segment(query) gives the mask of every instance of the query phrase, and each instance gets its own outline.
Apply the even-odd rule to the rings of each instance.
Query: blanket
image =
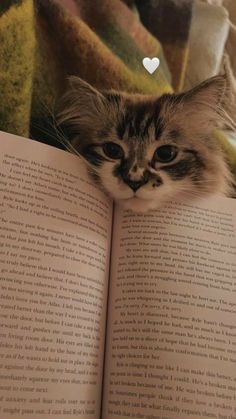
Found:
[[[208,78],[214,76],[219,73],[220,69],[225,45],[229,31],[229,22],[227,10],[221,6],[210,5],[199,0],[195,0],[195,2],[189,40],[189,54],[185,79],[185,88],[188,89]]]
[[[140,18],[132,9],[132,1],[105,0],[1,0],[0,5],[0,129],[20,135],[29,136],[36,126],[43,126],[48,113],[52,112],[55,102],[65,88],[68,75],[77,75],[86,80],[97,88],[113,88],[133,92],[161,94],[172,91],[171,77],[175,80],[176,86],[183,77],[182,51],[187,50],[188,36],[186,35],[180,49],[176,50],[173,45],[173,55],[169,54],[165,60],[162,46],[158,38],[141,23]],[[155,75],[149,75],[141,64],[144,56],[158,56],[161,64]],[[181,27],[188,28],[191,17],[191,2],[189,2],[187,15],[183,17],[176,27],[175,36],[178,40]],[[161,9],[159,19],[158,1],[155,6],[146,4],[150,11],[160,20],[162,15],[168,25],[169,15]],[[179,10],[172,9],[172,20],[174,13],[178,14]],[[164,28],[158,35],[164,34]],[[176,3],[168,0],[169,4]],[[182,7],[186,7],[185,0]]]
[[[68,75],[78,75],[99,89],[112,88],[131,92],[161,94],[174,91],[181,91],[184,82],[189,45],[189,36],[193,4],[192,0],[101,0],[1,0],[0,5],[0,129],[9,132],[23,136],[29,137],[55,145],[55,134],[50,134],[51,125],[47,123],[53,114],[55,103],[66,87]],[[149,75],[142,65],[142,59],[146,56],[150,57],[158,56],[161,64],[154,75]]]

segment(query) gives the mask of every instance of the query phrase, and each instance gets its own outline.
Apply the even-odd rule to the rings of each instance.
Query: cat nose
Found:
[[[144,184],[142,181],[138,181],[126,180],[127,185],[135,192]]]
[[[127,185],[135,192],[142,186],[148,182],[149,178],[149,173],[147,172],[145,172],[141,179],[137,180],[131,180],[130,177],[127,176],[124,180]]]

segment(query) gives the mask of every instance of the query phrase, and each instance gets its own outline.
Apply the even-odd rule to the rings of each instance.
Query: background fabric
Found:
[[[6,131],[21,135],[28,135],[31,115],[31,108],[32,90],[34,74],[35,51],[36,47],[34,20],[34,8],[31,0],[19,1],[1,0],[0,5],[0,129]]]
[[[189,46],[189,35],[191,24],[193,4],[194,4],[193,0],[136,0],[137,7],[140,15],[140,18],[143,23],[154,36],[161,42],[172,76],[172,82],[173,88],[177,91],[181,91],[184,84],[186,65],[188,56]]]
[[[1,0],[0,9],[0,129],[20,135],[39,135],[38,127],[46,127],[47,118],[53,110],[55,101],[65,88],[68,75],[78,75],[98,88],[112,88],[134,92],[160,94],[173,91],[172,86],[179,88],[184,77],[185,63],[192,9],[192,1],[181,0],[177,9],[173,0],[167,1],[169,5],[165,7],[163,1],[143,2],[150,14],[146,16],[140,2],[138,6],[142,18],[149,30],[142,24],[133,1],[104,0]],[[144,56],[159,56],[161,64],[155,75],[149,75],[141,64]],[[166,28],[174,19],[178,23],[168,36]],[[162,40],[166,55],[165,59],[162,46],[158,38]]]
[[[195,0],[193,12],[193,16],[189,39],[189,53],[185,78],[185,89],[189,89],[208,78],[214,76],[219,73],[225,46],[229,31],[230,24],[227,10],[223,7],[219,6],[206,4],[199,0]]]
[[[57,145],[52,117],[56,100],[65,91],[68,75],[78,75],[99,89],[110,88],[132,92],[151,93],[159,96],[166,92],[179,91],[183,90],[191,42],[192,48],[194,44],[190,38],[194,0],[41,0],[1,0],[0,5],[0,129],[9,132]],[[149,75],[142,65],[142,61],[145,56],[158,56],[161,64],[153,76]],[[233,152],[226,145],[226,150],[232,161]],[[225,141],[221,135],[221,144]],[[208,56],[203,48],[203,55]]]
[[[228,16],[229,28],[229,32],[224,48],[224,53],[228,56],[229,62],[228,62],[232,70],[232,73],[236,79],[236,1],[234,0],[196,0],[206,3],[211,6],[216,6],[220,7],[224,9]]]
[[[230,59],[230,65],[231,63],[233,74],[234,72],[234,76],[236,79],[236,4],[235,0],[224,0],[223,3],[224,6],[227,10],[229,14],[230,24],[230,29],[228,38],[226,43],[226,47],[225,49]]]

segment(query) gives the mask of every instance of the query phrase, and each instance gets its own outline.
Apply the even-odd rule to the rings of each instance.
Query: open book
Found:
[[[216,197],[192,204],[170,203],[162,209],[142,215],[136,215],[115,206],[91,181],[78,157],[42,144],[1,132],[0,140],[0,418],[60,419],[107,419],[130,418],[145,419],[236,418],[236,200]]]

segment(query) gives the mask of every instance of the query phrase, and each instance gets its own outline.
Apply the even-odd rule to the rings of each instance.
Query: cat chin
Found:
[[[158,207],[158,205],[155,201],[151,200],[145,200],[140,198],[134,197],[133,198],[121,200],[119,200],[119,204],[125,209],[130,210],[133,212],[138,213],[144,213],[148,211],[152,210]]]

